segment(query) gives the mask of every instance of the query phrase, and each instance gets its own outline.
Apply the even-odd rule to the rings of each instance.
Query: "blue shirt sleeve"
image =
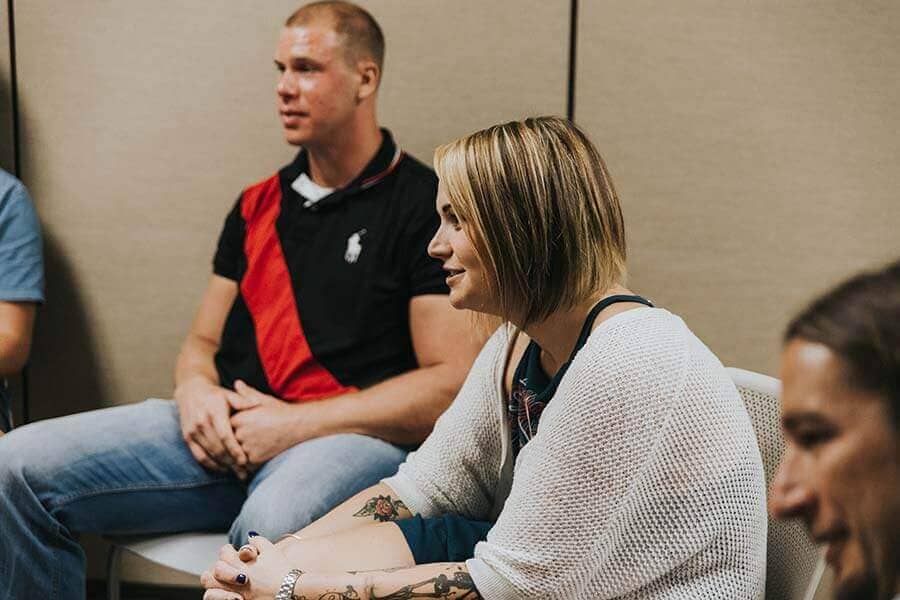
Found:
[[[42,242],[40,226],[34,206],[24,185],[6,172],[0,170],[0,301],[44,302],[44,282]]]

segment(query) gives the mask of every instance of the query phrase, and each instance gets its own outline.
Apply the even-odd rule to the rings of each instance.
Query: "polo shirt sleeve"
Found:
[[[236,281],[240,280],[240,265],[243,258],[243,245],[245,228],[243,218],[241,214],[241,195],[227,217],[218,241],[217,249],[213,261],[213,272],[217,275]]]
[[[0,300],[16,302],[44,302],[44,279],[41,230],[38,218],[30,197],[25,187],[16,179],[13,184],[0,193]]]
[[[441,262],[428,256],[427,249],[429,243],[439,227],[440,221],[434,207],[437,186],[436,179],[431,183],[425,184],[418,188],[414,203],[415,208],[411,217],[408,233],[408,276],[410,296],[433,294],[449,294],[449,289],[445,281],[446,277]]]

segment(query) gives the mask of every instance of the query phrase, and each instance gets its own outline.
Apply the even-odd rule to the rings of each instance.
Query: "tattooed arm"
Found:
[[[308,573],[301,575],[295,588],[294,596],[299,600],[406,600],[433,598],[448,600],[476,600],[482,598],[469,575],[464,563],[437,563],[396,570],[341,575]]]
[[[295,583],[292,596],[294,600],[408,600],[430,598],[449,600],[477,600],[482,599],[464,563],[435,563],[404,568],[362,572],[331,572],[311,571],[303,572]],[[242,562],[231,547],[224,549],[214,570],[203,575],[202,581],[207,590],[204,600],[232,599],[236,593],[249,600],[273,599],[291,565],[283,555],[267,542],[254,544],[263,548],[257,558],[248,563]],[[233,584],[235,575],[240,572],[247,576],[246,583],[239,585]]]
[[[324,516],[297,533],[297,537],[306,538],[323,536],[373,523],[392,521],[409,518],[413,516],[404,503],[392,489],[387,484],[379,483],[355,495],[332,510]]]
[[[378,484],[352,497],[315,522],[298,532],[295,537],[287,537],[276,545],[301,569],[339,570],[350,569],[373,569],[386,567],[407,566],[413,564],[411,553],[402,534],[389,522],[413,516],[403,502],[391,488],[384,484]],[[374,554],[366,552],[366,547],[379,547],[379,552]]]

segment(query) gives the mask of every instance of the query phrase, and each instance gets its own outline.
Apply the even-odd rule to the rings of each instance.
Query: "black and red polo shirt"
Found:
[[[290,184],[302,173],[308,172],[308,156],[302,150],[293,162],[269,178],[246,189],[226,219],[214,260],[214,272],[239,283],[239,294],[227,318],[215,362],[222,386],[232,387],[237,378],[264,392],[292,402],[319,399],[362,388],[417,367],[409,327],[409,301],[415,295],[448,293],[441,264],[427,256],[426,248],[439,223],[434,207],[438,179],[428,167],[400,151],[385,129],[381,148],[356,180],[308,207]]]

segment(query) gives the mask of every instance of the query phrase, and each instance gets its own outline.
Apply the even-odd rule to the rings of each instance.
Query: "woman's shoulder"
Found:
[[[730,380],[722,364],[707,346],[694,334],[680,317],[662,308],[640,308],[619,313],[600,324],[593,332],[572,365],[573,374],[584,384],[594,383],[608,389],[614,383],[614,389],[620,389],[624,393],[646,393],[652,389],[662,395],[686,393],[684,387],[686,382],[700,379],[721,390],[723,382]]]
[[[605,360],[609,360],[611,356],[634,356],[638,365],[647,360],[658,360],[677,356],[684,352],[686,341],[696,338],[681,318],[662,308],[643,307],[621,312],[605,320],[595,327],[579,355],[592,356],[600,355]]]

